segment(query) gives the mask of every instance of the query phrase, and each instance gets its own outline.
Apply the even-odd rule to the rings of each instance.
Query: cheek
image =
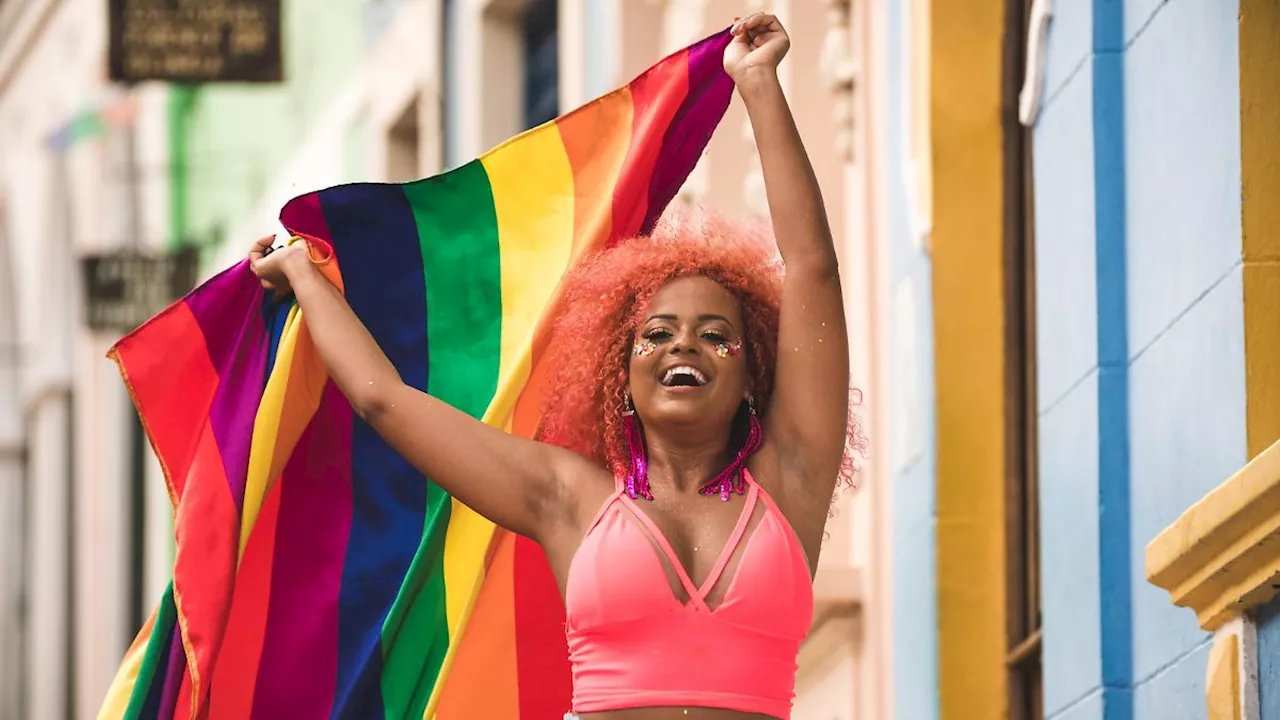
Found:
[[[645,383],[649,382],[654,361],[653,357],[648,357],[633,354],[629,357],[627,365],[629,383],[635,384],[637,382]]]
[[[748,383],[748,376],[746,364],[740,357],[734,364],[730,374],[735,379],[735,385],[737,390],[745,389]]]

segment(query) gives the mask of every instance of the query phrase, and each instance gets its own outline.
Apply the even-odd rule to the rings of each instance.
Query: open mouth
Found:
[[[661,384],[666,387],[698,387],[705,386],[708,382],[707,376],[695,368],[685,365],[680,365],[668,369],[661,378]]]

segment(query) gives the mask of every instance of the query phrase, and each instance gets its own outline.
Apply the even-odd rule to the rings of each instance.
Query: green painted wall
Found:
[[[254,208],[280,163],[284,162],[328,104],[359,69],[364,45],[363,0],[282,0],[282,23],[285,82],[271,85],[232,84],[172,89],[170,107],[170,147],[173,170],[171,206],[173,242],[251,242],[253,238],[224,238],[225,233]],[[350,172],[359,171],[352,156],[359,157],[362,137],[353,132],[347,142],[357,148],[346,150]]]

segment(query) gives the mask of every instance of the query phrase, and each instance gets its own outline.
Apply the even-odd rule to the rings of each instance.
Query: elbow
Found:
[[[393,398],[397,387],[401,383],[381,383],[374,381],[368,381],[364,386],[347,393],[347,397],[355,414],[371,426],[375,426],[394,406]]]

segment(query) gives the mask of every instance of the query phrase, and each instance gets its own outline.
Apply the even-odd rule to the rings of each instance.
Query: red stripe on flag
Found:
[[[117,364],[162,464],[172,503],[181,497],[196,454],[198,435],[205,429],[187,421],[191,407],[208,407],[217,389],[219,380],[195,317],[185,303],[179,302],[164,311],[138,330],[121,340],[108,354]],[[182,372],[171,372],[167,368],[180,368]]]
[[[515,631],[521,719],[561,717],[572,695],[572,677],[568,662],[547,662],[548,658],[568,658],[568,652],[565,631],[566,615],[559,591],[543,551],[536,543],[524,537],[512,535],[515,539],[514,577],[515,611]]]
[[[613,220],[613,232],[609,241],[610,245],[634,236],[639,232],[648,211],[648,190],[666,133],[688,93],[688,49],[666,58],[630,84],[634,108],[631,145],[614,191]]]
[[[243,720],[250,717],[270,604],[273,567],[281,497],[280,487],[278,483],[274,490],[267,494],[248,542],[236,581],[236,589],[229,615],[226,638],[219,663],[215,670],[212,686],[218,689],[211,699],[210,720]]]
[[[187,641],[194,698],[198,709],[207,700],[208,682],[224,636],[227,611],[230,605],[237,561],[239,524],[237,507],[228,487],[224,464],[211,429],[207,424],[199,435],[191,465],[191,481],[184,490],[175,521],[176,551],[174,574],[174,593],[181,625]]]

